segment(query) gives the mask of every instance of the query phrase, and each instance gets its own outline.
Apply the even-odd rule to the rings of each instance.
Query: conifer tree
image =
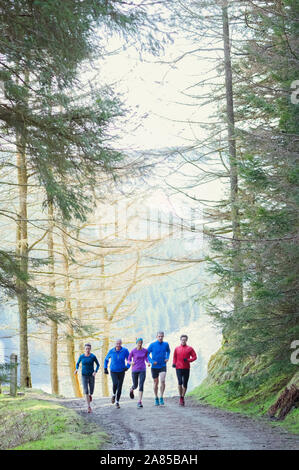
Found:
[[[104,44],[96,40],[98,27],[107,35],[115,31],[133,37],[139,37],[142,46],[157,52],[159,45],[148,28],[150,23],[144,10],[138,3],[126,5],[121,2],[88,0],[83,2],[79,0],[61,2],[57,0],[18,0],[14,1],[1,1],[0,6],[2,38],[0,48],[0,78],[2,94],[0,105],[0,138],[4,144],[2,157],[4,164],[15,164],[18,172],[19,198],[19,208],[17,216],[17,246],[15,256],[18,268],[12,273],[16,262],[4,262],[2,270],[10,269],[3,276],[4,286],[16,293],[19,301],[21,386],[30,386],[27,324],[29,307],[35,309],[37,293],[29,300],[28,282],[29,276],[27,201],[27,189],[31,176],[35,178],[44,190],[42,202],[46,208],[49,199],[65,220],[69,220],[73,217],[83,221],[92,206],[92,191],[99,173],[115,173],[123,157],[121,152],[114,149],[111,143],[109,127],[112,121],[123,114],[122,104],[109,88],[100,87],[86,93],[80,82],[80,71],[85,63],[104,53]],[[42,301],[47,311],[51,308],[47,297],[43,296]]]

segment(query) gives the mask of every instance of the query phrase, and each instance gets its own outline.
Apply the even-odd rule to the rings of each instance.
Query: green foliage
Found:
[[[87,422],[75,412],[62,406],[50,396],[38,391],[34,390],[30,393],[26,392],[25,396],[14,398],[8,398],[0,395],[0,418],[1,422],[0,435],[0,449],[31,450],[96,450],[100,448],[107,438],[107,435],[93,423]]]
[[[229,238],[217,237],[217,233],[226,232],[228,223],[227,208],[229,200],[219,204],[220,221],[215,229],[211,245],[212,253],[218,257],[209,263],[209,271],[216,276],[218,293],[227,303],[208,304],[209,312],[223,328],[227,342],[222,350],[228,359],[228,364],[223,368],[223,372],[231,375],[231,382],[220,390],[229,397],[241,397],[268,383],[271,377],[277,378],[283,373],[288,379],[295,373],[296,367],[290,362],[291,342],[299,338],[298,305],[298,248],[297,244],[298,222],[297,204],[298,200],[298,170],[296,144],[298,137],[298,117],[299,107],[291,102],[291,84],[297,77],[299,62],[295,52],[298,30],[296,15],[298,11],[298,1],[274,2],[261,8],[257,5],[248,8],[248,26],[254,25],[250,39],[242,45],[245,58],[234,61],[235,84],[234,89],[237,133],[239,194],[238,203],[241,233],[237,251]],[[261,359],[264,365],[245,375],[239,370],[238,361],[244,363],[252,357]],[[232,307],[233,290],[238,283],[243,285],[244,301],[236,308]],[[238,270],[235,262],[238,255]]]
[[[1,364],[0,362],[0,387],[1,389],[1,384],[4,384],[9,382],[10,376],[11,365],[9,363],[5,363]]]
[[[0,285],[1,289],[0,294],[0,299],[4,299],[7,297],[14,297],[18,293],[22,293],[26,289],[29,306],[32,307],[32,311],[30,312],[30,316],[39,322],[46,322],[50,319],[57,321],[64,321],[65,317],[64,314],[58,314],[54,308],[55,304],[59,299],[43,293],[38,290],[37,288],[30,285],[30,276],[25,274],[20,268],[18,259],[14,252],[7,252],[3,250],[0,250]],[[33,267],[44,265],[47,261],[39,259],[30,258],[30,262]],[[16,287],[16,279],[23,282],[23,287]]]
[[[264,382],[260,387],[250,391],[243,389],[241,394],[232,393],[234,387],[230,381],[220,384],[210,384],[205,381],[198,387],[193,390],[188,395],[203,403],[209,404],[218,408],[239,413],[253,417],[265,416],[270,407],[277,400],[277,391],[282,384],[285,383],[285,377],[281,377],[281,381],[277,379]],[[271,426],[280,427],[294,433],[299,434],[299,421],[298,419],[299,409],[295,408],[286,416],[285,420],[278,422],[271,422]]]
[[[159,38],[155,36],[152,17],[139,4],[118,2],[106,0],[66,0],[62,2],[58,0],[17,0],[0,2],[1,41],[0,46],[1,61],[0,68],[1,96],[0,111],[0,136],[7,145],[1,155],[1,163],[4,167],[14,165],[16,151],[26,155],[27,172],[34,175],[43,190],[41,203],[44,210],[51,201],[57,216],[67,222],[74,218],[81,221],[86,220],[87,215],[94,207],[94,189],[104,173],[115,179],[125,155],[116,149],[115,141],[117,136],[111,134],[111,127],[126,113],[119,98],[108,86],[88,87],[82,80],[82,72],[89,67],[92,61],[106,54],[107,38],[115,33],[135,42],[142,49],[158,54],[167,35],[161,33]],[[51,298],[40,293],[29,285],[30,280],[27,272],[21,272],[15,254],[1,251],[0,256],[0,289],[10,295],[21,293],[17,288],[18,280],[36,318],[43,312],[51,316]],[[159,13],[154,20],[159,22]]]

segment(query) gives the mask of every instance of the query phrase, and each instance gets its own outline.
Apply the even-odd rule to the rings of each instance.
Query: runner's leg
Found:
[[[129,395],[131,399],[134,399],[134,390],[137,389],[138,385],[138,375],[139,373],[135,371],[133,372],[132,370],[132,385],[130,389]]]
[[[93,375],[89,377],[89,395],[92,396],[94,392],[95,381],[95,377]]]
[[[110,371],[113,387],[113,396],[115,396],[117,391],[118,384],[118,380],[117,373],[115,372]]]
[[[155,398],[155,406],[159,406],[158,390],[159,380],[159,370],[152,367],[151,370],[151,372],[153,380],[153,387]]]
[[[119,402],[122,390],[122,387],[125,375],[125,371],[124,371],[117,374],[118,376],[117,393],[116,397],[116,401],[117,403]]]
[[[86,401],[88,409],[90,409],[90,399],[89,394],[85,394]]]
[[[165,389],[166,373],[164,370],[162,373],[161,371],[159,375],[160,381],[160,395],[162,399],[164,394]]]
[[[183,394],[182,395],[184,399],[186,393],[189,379],[190,371],[190,369],[185,369],[184,372],[182,379],[183,377],[183,387],[182,385],[183,390]]]
[[[132,388],[134,390],[138,388],[138,378],[139,372],[132,372],[132,379],[133,383]]]
[[[154,386],[154,393],[156,399],[158,396],[158,391],[159,381],[159,377],[158,377],[154,379],[153,378]]]
[[[140,371],[139,376],[139,399],[140,403],[142,401],[144,385],[146,375],[146,371]]]
[[[179,396],[182,397],[183,395],[183,386],[182,377],[182,373],[181,369],[176,369],[176,373],[178,382],[178,386]]]
[[[82,376],[82,381],[83,389],[85,396],[86,401],[88,410],[90,409],[90,399],[89,395],[88,378],[90,377],[83,375]]]
[[[92,374],[91,376],[88,376],[88,381],[89,391],[89,395],[93,395],[95,382],[95,378]]]

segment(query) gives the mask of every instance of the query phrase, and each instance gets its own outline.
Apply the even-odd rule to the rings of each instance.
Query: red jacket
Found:
[[[193,348],[187,345],[183,346],[182,345],[175,348],[173,359],[173,364],[177,366],[175,367],[178,369],[190,369],[190,363],[196,360],[197,358],[196,352],[195,352]],[[188,359],[185,362],[184,359]]]

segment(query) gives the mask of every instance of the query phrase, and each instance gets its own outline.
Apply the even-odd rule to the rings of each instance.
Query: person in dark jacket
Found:
[[[92,396],[94,391],[95,381],[95,377],[98,370],[100,366],[96,356],[91,353],[91,346],[88,342],[85,346],[85,353],[80,355],[76,365],[75,374],[77,374],[81,362],[82,364],[82,384],[86,400],[89,414],[92,411],[90,405],[91,400],[92,402]],[[94,364],[96,364],[96,368],[94,371]]]
[[[122,347],[122,339],[117,339],[116,343],[114,348],[110,349],[104,361],[104,373],[108,374],[108,365],[110,359],[110,373],[112,381],[113,387],[113,392],[111,402],[116,404],[116,408],[120,408],[119,401],[121,396],[123,381],[124,381],[125,373],[130,367],[130,365],[128,362],[129,352],[127,348]]]

